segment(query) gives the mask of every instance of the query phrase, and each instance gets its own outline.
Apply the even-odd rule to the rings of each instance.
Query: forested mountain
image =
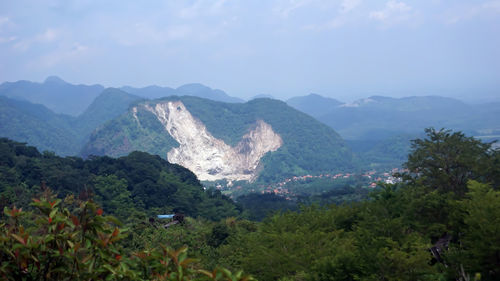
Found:
[[[352,168],[351,152],[337,133],[323,124],[277,100],[267,99],[257,99],[241,104],[224,103],[193,97],[173,97],[141,103],[130,109],[128,113],[119,117],[93,133],[84,151],[83,155],[106,155],[117,156],[124,155],[134,150],[141,150],[167,157],[167,153],[181,161],[198,157],[202,152],[181,158],[192,148],[193,139],[183,139],[192,135],[208,141],[199,144],[200,148],[206,146],[206,150],[215,149],[214,155],[206,156],[212,159],[201,158],[196,162],[199,167],[205,160],[214,170],[206,171],[207,177],[216,176],[224,172],[232,159],[227,160],[228,155],[235,153],[233,158],[243,157],[247,161],[251,158],[252,165],[240,172],[244,174],[258,174],[260,180],[269,181],[288,176],[329,171],[336,171]],[[262,159],[253,157],[254,153],[261,154]]]
[[[123,157],[115,159],[108,157],[96,157],[86,160],[76,157],[68,157],[64,158],[48,153],[41,154],[36,148],[2,138],[0,144],[0,207],[9,206],[14,204],[18,207],[28,207],[31,198],[48,187],[61,198],[70,195],[91,197],[102,205],[105,211],[127,221],[135,219],[140,220],[159,214],[176,212],[195,217],[199,216],[216,220],[229,216],[236,216],[240,212],[231,200],[223,196],[219,192],[205,191],[194,174],[188,170],[178,165],[169,163],[159,157],[142,152],[135,152]]]
[[[335,99],[331,98],[324,97],[317,94],[309,94],[311,95],[304,96],[294,97],[287,100],[286,103],[291,106],[295,108],[316,118],[324,115],[329,113],[335,108],[343,104],[343,103]]]
[[[126,92],[113,88],[107,88],[91,103],[87,109],[72,122],[79,134],[84,137],[88,137],[92,131],[107,121],[112,119],[126,112],[130,104],[141,99],[140,97],[126,93]]]
[[[25,101],[16,100],[0,96],[0,136],[9,138],[15,140],[26,142],[36,147],[42,151],[47,150],[56,152],[61,155],[73,155],[78,152],[76,151],[78,139],[70,127],[70,120],[74,119],[69,116],[56,114],[42,105],[35,104]]]
[[[39,83],[21,80],[16,82],[5,82],[0,85],[0,96],[4,96],[16,99],[25,100],[37,104],[42,104],[56,113],[65,114],[76,116],[82,113],[105,88],[100,85],[74,85],[66,82],[55,76],[49,76],[43,83]]]
[[[244,100],[227,95],[224,91],[217,89],[212,89],[204,85],[197,83],[192,83],[183,85],[175,89],[169,87],[151,86],[140,88],[136,88],[128,86],[121,87],[120,89],[126,92],[139,96],[150,99],[156,99],[174,95],[181,96],[187,95],[192,96],[218,101],[232,103],[239,103],[244,102]]]
[[[402,134],[413,134],[417,136],[426,127],[449,128],[475,134],[485,131],[498,130],[500,122],[500,104],[494,103],[479,105],[472,105],[464,103],[456,99],[437,96],[418,96],[399,98],[376,96],[358,100],[352,103],[340,103],[334,100],[315,95],[292,98],[287,102],[298,109],[313,116],[334,129],[344,138],[348,140],[382,140]]]
[[[398,134],[400,135],[390,136],[386,139],[376,140],[362,139],[364,140],[345,140],[356,156],[356,160],[359,166],[366,170],[373,169],[381,169],[390,170],[391,168],[400,167],[406,160],[410,151],[411,145],[411,141],[420,137],[422,137],[422,134]]]
[[[141,110],[136,114],[120,115],[126,112],[131,104],[137,104],[142,99],[168,96],[165,100],[175,100],[178,95],[194,118],[200,121],[214,140],[221,140],[227,147],[221,150],[233,149],[232,155],[225,158],[238,158],[237,176],[231,179],[255,179],[255,175],[260,174],[262,180],[276,180],[278,176],[291,176],[335,170],[344,170],[356,167],[361,169],[398,167],[404,160],[409,150],[409,140],[419,137],[423,129],[427,127],[459,129],[487,140],[498,138],[500,119],[500,104],[469,105],[457,100],[438,96],[395,98],[375,96],[348,104],[314,94],[288,99],[288,104],[312,116],[337,131],[347,142],[347,146],[332,131],[276,101],[269,99],[255,99],[245,104],[219,90],[215,90],[200,84],[187,84],[176,89],[165,87],[151,86],[143,88],[122,87],[121,89],[107,88],[98,95],[93,91],[102,90],[101,86],[71,85],[56,77],[49,77],[43,84],[24,81],[0,84],[1,127],[0,136],[26,142],[43,150],[53,151],[60,155],[87,155],[94,154],[125,155],[135,149],[157,154],[164,158],[174,148],[181,149],[182,144],[169,133],[153,111]],[[48,106],[58,106],[74,113],[74,103],[81,107],[88,103],[87,109],[77,116],[57,114],[42,105],[37,105],[19,99],[36,101],[40,99]],[[208,168],[200,167],[208,174],[236,174],[223,167],[228,163],[225,159],[222,164],[214,164]],[[97,131],[89,143],[89,137],[92,132],[114,118],[112,123]],[[258,143],[266,145],[259,148],[257,154],[250,153]],[[348,146],[352,148],[356,155],[352,163]],[[91,96],[96,96],[92,103],[86,101]],[[331,151],[321,157],[319,151]],[[223,176],[206,176],[217,180]],[[232,102],[227,105],[213,100]],[[206,99],[191,98],[184,95],[202,97]],[[77,94],[79,99],[67,99]],[[271,135],[261,138],[266,131]],[[295,126],[290,120],[298,121]],[[267,141],[257,141],[257,137]]]
[[[53,151],[60,155],[77,155],[81,150],[88,137],[93,130],[107,121],[125,112],[131,103],[141,98],[116,89],[109,88],[103,91],[83,113],[76,117],[55,113],[43,105],[35,104],[26,101],[22,101],[0,96],[0,137],[6,137],[15,140],[25,142],[35,146],[42,151],[46,150]]]
[[[421,132],[427,127],[442,128],[449,128],[466,132],[471,135],[482,136],[486,139],[492,140],[497,139],[500,131],[500,103],[494,103],[475,105],[468,104],[455,99],[437,96],[420,96],[397,98],[374,96],[349,103],[342,103],[332,99],[313,94],[307,96],[291,98],[286,103],[312,116],[336,130],[347,142],[358,157],[360,165],[365,167],[390,166],[396,167],[402,164],[409,151],[409,140],[421,137]]]

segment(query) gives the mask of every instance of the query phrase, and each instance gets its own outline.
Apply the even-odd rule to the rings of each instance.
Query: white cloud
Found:
[[[312,24],[306,25],[302,27],[302,30],[321,31],[334,29],[339,28],[347,24],[348,20],[346,17],[342,16],[338,16],[329,20],[326,22],[321,23],[317,24]]]
[[[191,27],[187,25],[175,25],[173,26],[169,26],[166,30],[164,39],[169,40],[179,40],[187,38],[191,35],[192,31]]]
[[[321,22],[307,24],[302,26],[302,30],[309,30],[320,31],[334,29],[339,28],[348,24],[356,22],[359,18],[359,12],[355,14],[355,10],[360,6],[361,6],[362,0],[342,0],[339,5],[337,1],[337,5],[331,6],[325,7],[327,6],[320,7],[319,10],[326,11],[329,17]],[[331,16],[333,13],[333,17]]]
[[[229,24],[231,20],[229,21],[221,21],[220,23],[207,26],[202,23],[193,22],[188,24],[175,24],[163,25],[143,22],[132,25],[127,28],[122,28],[112,31],[113,37],[118,44],[125,46],[129,46],[160,45],[175,41],[205,41],[219,36]]]
[[[360,5],[362,1],[360,0],[343,0],[341,4],[341,9],[340,9],[342,13],[347,13],[356,8]]]
[[[49,28],[44,32],[38,35],[34,41],[37,42],[50,42],[55,40],[58,36],[58,31],[54,29]]]
[[[16,40],[17,38],[18,37],[9,34],[8,30],[13,24],[9,18],[4,16],[0,16],[0,44],[12,42]]]
[[[43,32],[36,35],[32,37],[21,39],[14,44],[13,47],[15,50],[24,52],[25,51],[29,49],[34,45],[43,43],[45,44],[54,42],[55,40],[59,38],[60,31],[56,30],[57,29],[48,28]]]
[[[485,9],[489,9],[487,10],[493,11],[497,13],[500,13],[500,1],[498,0],[494,1],[489,1],[483,4],[482,7]]]
[[[404,2],[400,1],[391,0],[391,1],[386,2],[385,6],[382,10],[372,11],[369,14],[369,18],[380,22],[384,24],[388,25],[403,21],[409,20],[413,15],[413,8]]]
[[[458,22],[468,20],[479,17],[486,17],[490,16],[496,17],[500,12],[500,0],[496,0],[492,1],[488,1],[483,3],[472,5],[466,5],[458,7],[454,7],[448,10],[445,15],[445,20],[447,24],[454,24]]]
[[[7,32],[12,29],[15,25],[13,21],[10,18],[6,16],[1,16],[0,14],[0,32]]]
[[[284,1],[280,1],[274,10],[280,17],[284,18],[288,18],[294,11],[306,6],[312,1],[310,0],[288,0]]]
[[[194,19],[204,15],[217,15],[224,12],[227,0],[208,1],[206,0],[197,0],[191,5],[186,6],[179,9],[177,16],[182,19]]]
[[[15,41],[18,38],[14,36],[10,36],[8,37],[0,37],[0,44],[5,43],[7,43]]]
[[[4,25],[5,25],[10,22],[9,18],[8,17],[0,16],[0,27]]]
[[[89,47],[85,45],[80,44],[78,41],[69,46],[59,48],[47,54],[42,56],[38,59],[33,62],[30,66],[38,68],[50,68],[56,65],[63,63],[81,62],[88,53]]]

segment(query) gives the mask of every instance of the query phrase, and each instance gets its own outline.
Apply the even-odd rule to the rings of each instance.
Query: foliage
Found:
[[[447,256],[447,261],[456,272],[462,271],[472,273],[479,273],[482,279],[491,280],[499,279],[500,273],[500,191],[494,190],[491,186],[474,181],[470,181],[468,185],[469,191],[466,195],[465,199],[460,201],[458,205],[459,210],[462,212],[461,223],[463,223],[461,230],[462,231],[459,243],[454,243],[450,252]]]
[[[210,191],[205,192],[194,174],[181,166],[169,163],[159,157],[142,152],[134,152],[127,156],[116,159],[105,157],[94,157],[88,160],[75,157],[68,157],[64,158],[45,153],[41,155],[35,148],[5,139],[0,139],[0,171],[5,171],[0,174],[0,198],[4,205],[9,206],[15,204],[25,208],[29,206],[25,201],[43,186],[48,186],[57,192],[61,198],[71,194],[76,195],[93,196],[103,206],[104,210],[126,221],[144,220],[145,216],[155,216],[161,213],[179,212],[194,217],[199,216],[215,220],[230,216],[237,216],[240,212],[237,206],[228,198],[219,193]]]
[[[286,198],[270,193],[263,194],[253,193],[248,194],[240,196],[237,199],[238,204],[242,206],[246,213],[247,219],[259,221],[270,215],[271,213],[279,211],[296,210],[298,209],[296,201],[288,200]]]
[[[203,270],[196,266],[194,259],[187,257],[187,247],[181,247],[177,251],[165,246],[145,249],[130,253],[125,252],[120,242],[126,235],[127,231],[116,226],[116,220],[111,217],[103,215],[103,211],[91,201],[79,201],[69,196],[63,201],[46,194],[42,199],[34,199],[35,213],[28,213],[16,208],[5,208],[6,221],[0,223],[0,276],[5,280],[252,280],[250,276],[243,275],[241,271],[234,274],[223,268],[217,268],[212,271]]]
[[[346,140],[347,144],[351,147],[355,155],[355,159],[358,167],[365,170],[370,169],[375,169],[379,170],[386,169],[390,169],[401,166],[405,161],[406,163],[411,147],[411,140],[420,136],[417,134],[400,134],[395,136],[392,136],[382,140],[374,139],[369,138],[365,140]]]
[[[429,139],[417,141],[407,163],[419,168],[419,173],[410,173],[406,181],[395,185],[381,184],[363,201],[355,200],[339,205],[315,205],[301,206],[299,210],[275,212],[260,223],[229,217],[214,221],[189,217],[182,223],[165,228],[163,222],[131,223],[128,237],[100,250],[112,269],[118,271],[124,263],[130,271],[119,274],[136,274],[138,279],[159,278],[171,271],[171,278],[178,278],[181,271],[194,278],[243,278],[237,274],[225,275],[226,270],[218,269],[213,272],[201,271],[185,262],[181,268],[173,266],[175,259],[185,261],[184,246],[189,247],[193,257],[200,260],[200,266],[210,269],[218,265],[233,271],[241,269],[262,280],[500,280],[500,196],[498,181],[498,153],[485,144],[457,133],[429,129]],[[163,188],[171,188],[168,183],[196,184],[196,179],[176,165],[164,165],[160,158],[137,152],[127,157],[116,159],[104,157],[91,160],[87,170],[97,188],[96,195],[126,193],[125,185],[132,196],[153,204],[161,192],[148,195],[148,189],[129,184],[164,178]],[[44,170],[21,170],[20,167],[36,167],[29,159],[61,159],[52,155],[44,154],[17,143],[3,142],[0,146],[4,194],[18,198],[35,193],[27,180],[34,174],[44,174]],[[36,269],[36,264],[22,243],[32,241],[22,236],[29,232],[30,237],[46,229],[35,224],[39,222],[47,223],[52,212],[40,211],[41,220],[20,216],[17,223],[13,217],[19,209],[8,208],[5,214],[10,221],[1,231],[14,231],[2,235],[2,256],[10,260],[15,258],[15,249],[21,249],[19,257],[26,257]],[[220,205],[209,213],[211,218],[232,209],[219,206],[230,202],[217,191],[211,190],[202,194],[215,201],[205,200],[191,208],[199,211],[201,206]],[[344,189],[333,189],[330,193],[322,194],[324,201],[310,199],[306,202],[335,203],[336,196],[365,196],[354,187]],[[67,209],[79,215],[82,206],[69,201],[49,201],[58,209],[54,218],[64,220],[63,202]],[[23,259],[6,263],[5,270],[17,270],[15,274],[22,274]],[[116,222],[107,220],[107,231],[95,231],[94,239],[99,243],[99,232],[112,236]],[[106,200],[106,204],[129,205],[126,196],[114,196],[118,202]],[[248,196],[241,201],[256,207],[261,196]],[[116,247],[121,257],[117,263],[107,251]],[[86,168],[83,160],[67,159],[59,164],[74,163]],[[57,238],[63,250],[69,249],[64,239],[76,239],[82,235],[69,238]],[[454,175],[464,172],[465,183],[455,181]],[[96,261],[100,274],[106,275],[110,271]],[[46,255],[55,255],[64,262],[57,248]],[[158,249],[158,245],[167,245],[181,250]],[[439,246],[439,257],[429,249]],[[268,202],[262,201],[263,208],[276,197],[270,196]],[[439,165],[449,165],[454,169],[439,169]],[[71,230],[72,225],[70,216],[65,227]],[[24,225],[23,232],[13,225]],[[26,176],[20,181],[18,172]],[[180,194],[168,200],[184,197]],[[463,153],[463,157],[456,154],[457,150]],[[43,253],[40,260],[47,261]],[[178,173],[169,174],[178,168]],[[284,202],[277,200],[278,206]]]
[[[453,132],[442,129],[438,131],[432,128],[425,130],[427,134],[427,138],[414,140],[412,143],[412,150],[405,165],[413,175],[413,179],[418,179],[425,185],[443,192],[453,192],[459,196],[463,196],[467,189],[467,182],[470,180],[480,180],[496,184],[500,183],[498,176],[500,174],[498,158],[499,151],[491,149],[491,144],[485,143],[471,137],[466,137],[462,132]]]

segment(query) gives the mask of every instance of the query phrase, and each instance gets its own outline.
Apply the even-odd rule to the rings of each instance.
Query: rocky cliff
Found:
[[[250,131],[243,136],[241,140],[235,147],[231,147],[222,140],[216,138],[210,133],[202,122],[193,117],[181,101],[169,101],[158,103],[154,105],[141,105],[147,110],[155,115],[162,124],[167,132],[179,143],[179,147],[173,148],[168,152],[167,157],[169,161],[183,166],[194,172],[200,180],[218,180],[222,179],[235,180],[252,180],[256,178],[258,165],[262,157],[268,152],[277,150],[283,143],[282,138],[274,132],[271,126],[262,120],[258,120]],[[137,112],[138,108],[132,108],[133,112]]]
[[[276,182],[293,176],[352,170],[352,153],[338,134],[330,128],[311,117],[294,109],[280,101],[269,99],[257,99],[244,103],[226,103],[188,96],[172,96],[156,100],[135,102],[126,113],[103,125],[93,132],[81,153],[84,158],[93,155],[124,156],[136,150],[158,155],[191,170],[202,180],[255,180],[261,183]]]

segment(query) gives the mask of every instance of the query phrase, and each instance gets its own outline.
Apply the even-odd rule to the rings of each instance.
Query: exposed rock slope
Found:
[[[131,107],[129,111],[94,131],[82,152],[82,156],[96,155],[123,156],[135,150],[156,154],[190,169],[202,180],[228,179],[255,180],[262,183],[275,182],[292,176],[352,170],[352,153],[335,131],[311,117],[294,109],[280,101],[269,99],[257,99],[244,103],[225,103],[189,96],[172,96],[161,99],[137,103]]]
[[[281,137],[273,131],[270,125],[261,120],[257,121],[253,129],[243,136],[241,140],[235,147],[231,147],[222,140],[216,138],[208,131],[203,123],[193,117],[181,101],[170,101],[155,104],[154,106],[142,105],[149,111],[153,113],[164,126],[167,131],[181,146],[170,150],[167,157],[170,162],[179,164],[193,171],[200,180],[217,180],[221,179],[238,180],[251,180],[255,178],[260,160],[267,152],[276,151],[283,143]],[[133,112],[137,112],[137,108],[133,108]]]

